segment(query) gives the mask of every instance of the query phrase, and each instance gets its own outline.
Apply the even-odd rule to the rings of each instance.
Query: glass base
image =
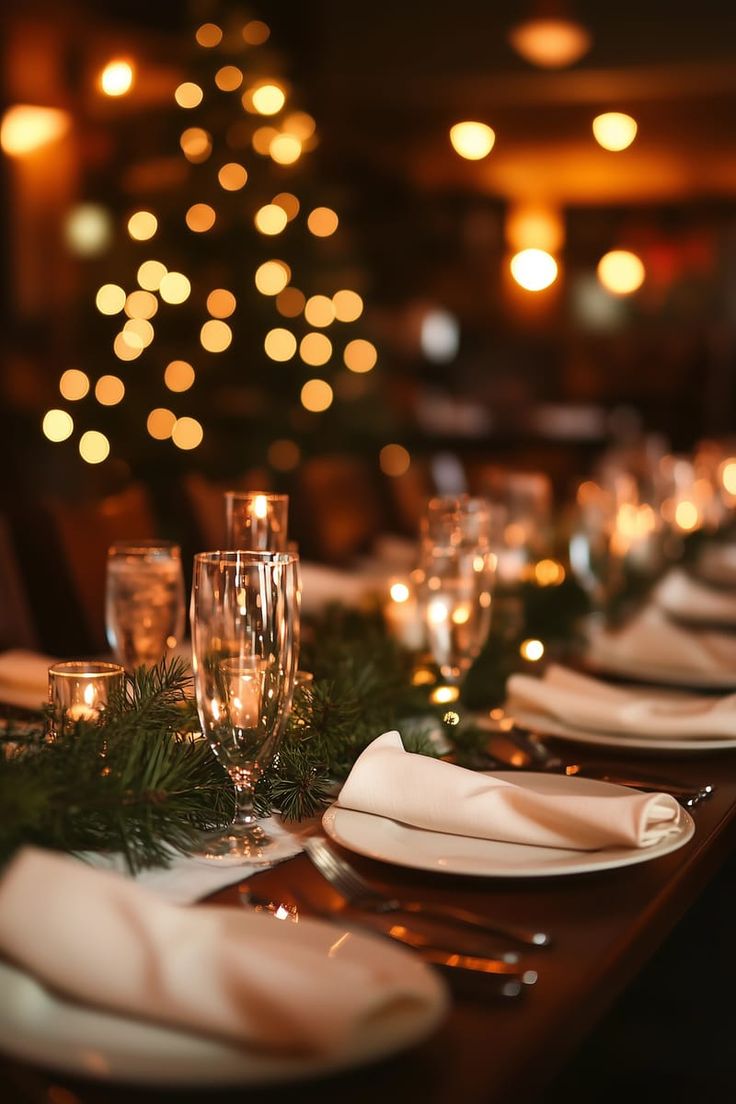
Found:
[[[218,832],[204,837],[196,857],[211,862],[215,862],[225,865],[272,863],[274,859],[275,842],[258,824],[247,825],[233,824],[224,833]]]

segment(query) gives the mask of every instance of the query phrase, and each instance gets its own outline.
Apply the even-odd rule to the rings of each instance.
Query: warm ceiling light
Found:
[[[455,124],[450,130],[450,140],[453,147],[458,154],[464,158],[471,160],[479,160],[487,156],[491,151],[495,142],[495,134],[492,128],[481,122],[466,121]]]
[[[11,107],[4,113],[0,127],[0,145],[5,153],[11,156],[23,156],[34,152],[44,146],[62,137],[69,129],[71,120],[67,112],[58,109],[25,105],[16,105]]]
[[[598,277],[605,290],[617,295],[628,295],[639,289],[644,281],[645,277],[645,267],[640,258],[632,252],[624,250],[613,250],[604,255],[599,262],[597,268]]]
[[[629,147],[635,139],[638,128],[636,120],[632,116],[618,112],[608,112],[598,116],[593,120],[592,127],[595,139],[604,149],[616,152],[621,151]]]
[[[561,16],[544,18],[531,18],[513,27],[509,33],[509,41],[518,54],[530,63],[543,68],[555,69],[570,66],[580,59],[591,48],[592,38],[587,29],[575,21]]]
[[[553,256],[544,250],[533,248],[529,248],[516,253],[512,258],[510,263],[511,273],[515,281],[525,290],[537,292],[548,287],[556,280],[558,272],[558,266]]]
[[[110,62],[103,68],[99,80],[100,86],[104,94],[114,98],[124,95],[131,89],[134,78],[134,68],[128,60],[117,59]]]

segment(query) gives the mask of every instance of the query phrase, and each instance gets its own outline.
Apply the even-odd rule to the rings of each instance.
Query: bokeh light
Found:
[[[316,295],[309,298],[305,305],[304,312],[306,321],[312,326],[319,327],[325,327],[331,324],[335,318],[335,309],[333,300],[324,295]]]
[[[300,204],[298,198],[290,192],[282,192],[275,196],[272,201],[276,205],[282,207],[286,214],[289,221],[295,218],[299,212],[300,208]]]
[[[301,402],[306,410],[316,413],[322,412],[329,408],[333,400],[333,390],[327,382],[321,379],[311,379],[304,384],[301,390]]]
[[[193,82],[182,82],[176,89],[174,93],[174,97],[177,104],[184,109],[192,109],[198,106],[202,102],[203,96],[203,90],[199,85]]]
[[[164,382],[166,387],[173,392],[183,392],[191,388],[195,380],[195,372],[192,366],[188,362],[181,360],[174,360],[167,365],[164,374]]]
[[[204,323],[200,331],[200,342],[205,350],[212,353],[219,353],[225,351],[232,342],[232,330],[228,324],[218,319],[213,319]]]
[[[279,132],[276,127],[270,125],[260,127],[255,130],[252,135],[251,142],[254,150],[263,157],[269,156],[271,142],[278,136]]]
[[[495,134],[492,128],[484,123],[472,121],[464,121],[453,125],[450,130],[450,140],[453,147],[458,154],[467,160],[479,160],[487,156],[491,151],[495,143]]]
[[[69,212],[64,221],[63,227],[65,240],[70,250],[79,256],[92,257],[99,255],[111,244],[113,233],[112,219],[108,210],[100,204],[84,203],[76,206]]]
[[[142,289],[152,292],[159,290],[162,281],[167,272],[167,267],[161,262],[153,259],[144,262],[139,266],[137,274],[137,282]]]
[[[304,142],[311,138],[315,132],[316,128],[316,124],[314,118],[306,112],[297,111],[289,114],[283,119],[283,127],[284,131],[295,136]]]
[[[191,231],[198,233],[202,233],[211,229],[215,222],[216,218],[216,212],[209,204],[203,203],[196,203],[189,207],[185,216],[185,220],[188,227]]]
[[[357,320],[362,314],[364,305],[361,296],[354,291],[347,289],[341,289],[334,294],[333,301],[336,320],[343,322],[352,322]]]
[[[227,191],[236,191],[241,189],[247,181],[248,177],[247,171],[243,166],[236,162],[228,162],[222,166],[218,172],[218,180],[222,188]]]
[[[172,411],[166,408],[154,408],[149,414],[147,420],[146,427],[150,436],[157,440],[165,440],[171,437],[172,430],[176,422],[176,416]]]
[[[557,69],[571,65],[580,58],[590,49],[592,38],[589,32],[580,24],[561,15],[556,16],[551,12],[547,17],[543,15],[535,16],[513,27],[509,33],[509,41],[518,54],[529,62],[542,68]]]
[[[141,210],[132,214],[128,220],[127,227],[130,237],[138,241],[143,241],[151,239],[156,233],[158,226],[158,221],[156,217],[151,211]]]
[[[145,290],[137,290],[128,295],[125,302],[125,313],[130,318],[135,318],[150,319],[155,315],[158,309],[158,301],[156,297],[152,292]]]
[[[279,471],[291,471],[297,467],[301,458],[301,453],[299,447],[294,441],[287,439],[278,439],[271,443],[267,451],[267,459],[270,466]]]
[[[626,295],[631,294],[640,288],[645,278],[645,267],[640,258],[632,252],[625,250],[613,250],[604,255],[600,260],[597,267],[598,278],[605,289],[613,294],[620,295]]]
[[[100,74],[99,85],[104,94],[111,97],[119,97],[130,91],[134,80],[134,69],[130,61],[123,59],[116,59],[107,63]]]
[[[5,111],[0,124],[0,146],[7,155],[21,157],[27,155],[63,137],[71,127],[71,118],[68,113],[60,109],[20,104],[12,106]]]
[[[319,237],[327,237],[334,233],[337,229],[339,222],[338,217],[334,210],[327,207],[317,207],[311,211],[306,222],[311,233]]]
[[[123,329],[122,334],[126,343],[133,349],[143,349],[149,346],[153,340],[154,336],[154,329],[150,322],[145,319],[137,318],[132,318],[125,322]]]
[[[427,359],[435,363],[445,363],[454,359],[459,351],[460,341],[460,326],[456,316],[447,310],[439,309],[431,309],[425,314],[422,320],[420,330],[420,345],[422,352]]]
[[[628,114],[617,112],[606,112],[593,119],[592,128],[594,136],[599,145],[607,150],[615,152],[621,151],[629,147],[633,142],[637,134],[638,128],[636,120]]]
[[[310,366],[321,366],[328,362],[332,354],[332,343],[326,335],[316,332],[310,332],[303,337],[300,343],[299,350],[301,359]]]
[[[208,313],[215,318],[222,319],[229,317],[234,313],[237,305],[237,300],[233,293],[225,289],[215,289],[208,295],[206,304]]]
[[[115,336],[113,344],[113,350],[116,357],[123,361],[131,361],[136,359],[142,354],[143,346],[139,341],[135,344],[131,344],[124,332],[120,332]]]
[[[266,23],[260,20],[251,20],[243,27],[242,36],[247,45],[260,45],[266,42],[270,35],[270,29]]]
[[[519,649],[521,657],[532,662],[537,662],[543,657],[545,649],[541,640],[534,638],[529,638],[522,642]]]
[[[50,441],[57,443],[68,439],[71,435],[74,429],[74,423],[72,417],[65,411],[58,409],[50,409],[44,416],[42,423],[42,430],[45,437]]]
[[[164,301],[170,304],[180,304],[186,301],[190,294],[191,290],[191,284],[188,278],[184,274],[177,272],[167,272],[161,281],[159,288],[159,294]]]
[[[277,295],[276,302],[276,307],[279,313],[284,317],[293,318],[301,314],[304,308],[306,299],[302,291],[295,287],[291,286],[286,288]]]
[[[404,446],[394,443],[385,445],[380,451],[379,456],[379,462],[381,470],[384,474],[393,477],[397,477],[406,473],[410,467],[411,459],[409,452]]]
[[[541,249],[530,248],[520,251],[513,256],[510,263],[511,273],[515,281],[526,290],[536,292],[547,288],[556,280],[558,272],[557,263],[552,255]]]
[[[728,494],[736,496],[736,458],[728,457],[722,464],[720,468],[720,476],[723,487]]]
[[[88,430],[81,435],[78,446],[80,455],[85,462],[89,464],[97,464],[103,462],[110,455],[110,444],[108,438],[101,432],[94,430]]]
[[[257,229],[262,233],[266,235],[275,235],[284,230],[288,220],[287,215],[283,208],[274,204],[268,204],[261,207],[257,212],[255,216],[255,224]]]
[[[269,331],[264,340],[264,349],[269,358],[275,361],[284,362],[292,358],[296,354],[297,344],[295,336],[288,329],[278,327]]]
[[[192,163],[200,163],[208,159],[212,150],[212,140],[210,134],[201,127],[191,127],[182,132],[180,139],[180,146],[186,158]]]
[[[271,141],[269,145],[269,153],[271,157],[277,164],[288,165],[295,163],[301,155],[302,151],[302,144],[299,138],[291,134],[285,133],[279,133]]]
[[[196,448],[201,444],[204,435],[201,423],[196,419],[187,416],[176,419],[171,432],[171,437],[175,446],[183,450],[191,450]]]
[[[284,106],[286,98],[285,90],[278,84],[271,82],[264,82],[251,90],[246,95],[248,102],[243,105],[254,110],[259,114],[269,116],[277,114]]]
[[[682,500],[677,503],[674,513],[675,524],[682,530],[688,532],[697,528],[699,524],[700,518],[698,508],[693,502],[686,500]]]
[[[222,29],[217,25],[211,22],[206,22],[199,27],[195,33],[195,38],[198,44],[205,48],[213,48],[219,45],[223,37]]]
[[[117,376],[111,374],[107,374],[100,377],[95,386],[95,397],[100,404],[106,406],[111,406],[119,404],[123,400],[125,393],[125,387],[123,381]]]
[[[256,271],[254,279],[258,291],[265,295],[276,295],[284,289],[288,283],[291,273],[288,265],[278,260],[270,260],[261,264]]]
[[[215,84],[221,91],[230,92],[237,90],[243,82],[243,72],[237,67],[233,65],[225,65],[218,70],[215,76]]]
[[[89,378],[83,371],[76,369],[69,369],[64,371],[59,381],[59,390],[63,398],[69,401],[78,401],[85,397],[88,393],[90,389],[90,382]]]
[[[371,371],[377,362],[378,356],[376,348],[371,342],[364,339],[354,339],[346,345],[343,355],[345,366],[354,373],[365,373]]]

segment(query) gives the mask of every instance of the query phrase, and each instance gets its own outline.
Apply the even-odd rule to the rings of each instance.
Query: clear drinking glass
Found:
[[[125,674],[123,667],[115,663],[92,661],[61,661],[49,666],[49,703],[50,709],[47,733],[51,740],[61,737],[80,720],[96,724],[101,722],[111,700],[123,694]]]
[[[258,823],[254,810],[254,787],[276,756],[293,695],[298,660],[300,596],[298,577],[298,557],[291,553],[218,551],[195,555],[191,608],[193,666],[197,705],[203,733],[235,785],[237,804],[236,818],[225,833],[206,838],[202,855],[217,860],[268,862],[270,839]]]
[[[288,552],[288,495],[263,492],[247,492],[227,491],[225,495],[226,529],[226,543],[228,548],[256,551],[270,551],[284,553]]]
[[[425,577],[422,586],[422,593],[429,646],[444,679],[451,684],[459,686],[487,640],[491,622],[492,591],[495,573],[495,556],[483,545],[473,548],[434,545],[425,561]]]
[[[175,543],[157,541],[116,542],[108,551],[106,591],[106,628],[108,642],[117,660],[130,672],[140,665],[153,666],[173,651],[182,638],[185,620],[184,588],[180,549]]]

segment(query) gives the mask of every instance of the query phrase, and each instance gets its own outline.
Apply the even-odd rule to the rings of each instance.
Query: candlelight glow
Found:
[[[6,154],[20,157],[34,152],[46,145],[64,136],[70,128],[71,120],[67,112],[58,109],[28,105],[14,105],[6,110],[0,124],[0,145]]]
[[[456,152],[465,159],[474,160],[479,160],[487,156],[491,151],[495,142],[495,134],[492,128],[482,122],[466,121],[453,125],[450,130],[450,141]]]
[[[645,269],[642,261],[636,254],[625,250],[613,250],[603,256],[597,265],[597,274],[600,282],[606,290],[616,295],[626,295],[631,294],[640,288],[645,278]]]
[[[638,126],[634,118],[624,113],[616,112],[608,112],[598,116],[593,120],[592,127],[594,136],[599,145],[607,150],[615,152],[621,151],[629,147],[633,142],[637,134]]]
[[[550,286],[556,280],[558,272],[557,263],[552,255],[543,250],[535,248],[529,248],[516,253],[512,258],[510,263],[511,273],[515,281],[526,290],[534,292],[543,290]]]
[[[536,662],[540,660],[544,654],[545,649],[542,641],[533,638],[524,640],[520,646],[520,655],[525,659],[532,662]]]
[[[134,78],[134,68],[128,60],[118,59],[108,63],[101,72],[99,80],[100,86],[105,95],[112,97],[118,97],[124,95],[131,89]]]
[[[442,685],[435,688],[430,694],[430,700],[435,704],[448,704],[459,700],[459,688],[455,686]]]

